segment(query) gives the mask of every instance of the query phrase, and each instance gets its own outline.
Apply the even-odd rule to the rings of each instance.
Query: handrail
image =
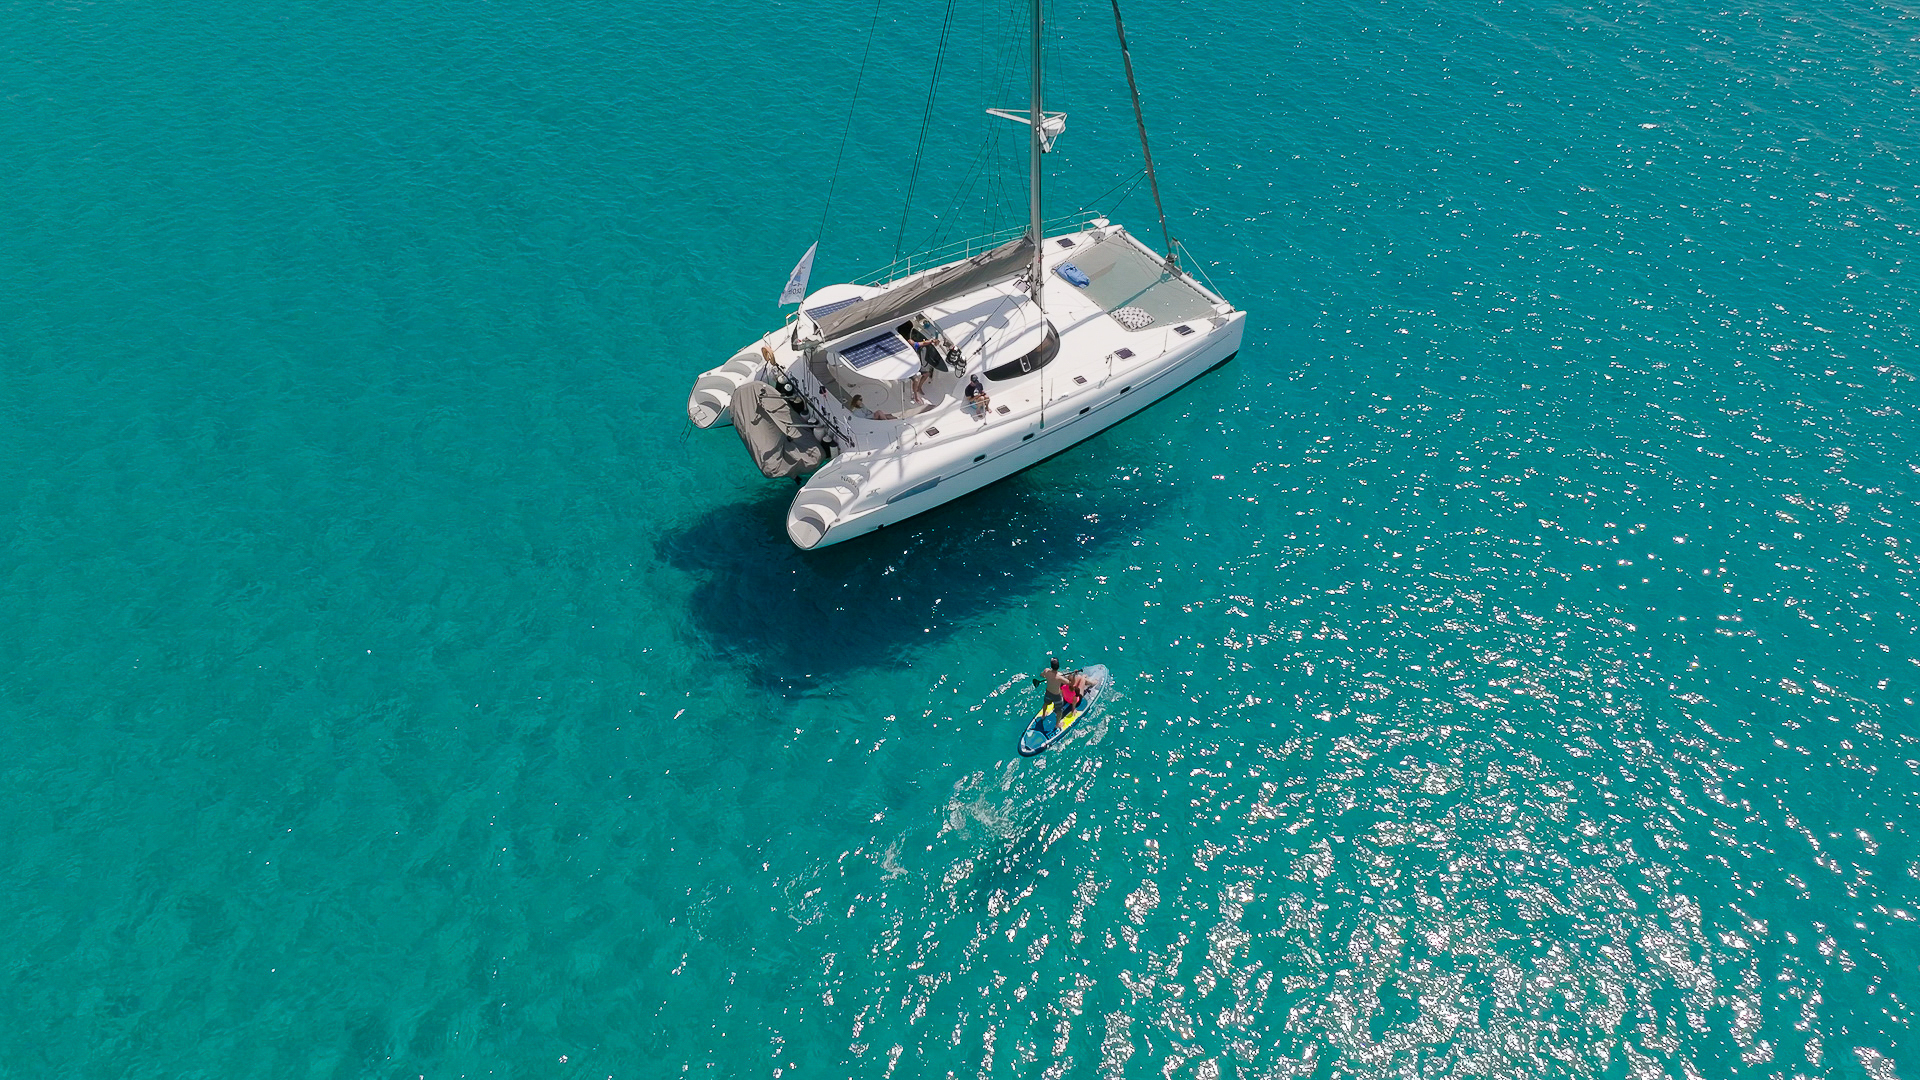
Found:
[[[874,285],[899,279],[933,266],[969,257],[977,250],[983,251],[1017,237],[1028,231],[1025,226],[1015,226],[917,252],[892,262],[866,275],[855,279],[855,284]],[[1083,225],[1103,215],[1097,212],[1083,210],[1061,216],[1044,223],[1046,230],[1074,224]]]
[[[1015,226],[916,252],[855,279],[856,284],[872,286],[895,281],[935,266],[969,257],[977,251],[985,251],[1027,232],[1024,227]],[[1217,301],[1226,302],[1214,281],[1184,242],[1176,240],[1174,246],[1178,253],[1187,256],[1184,260],[1174,259],[1175,266],[1190,279],[1196,274]],[[1073,224],[1084,228],[1104,215],[1099,212],[1082,209],[1045,222],[1047,232]],[[1151,254],[1151,249],[1129,234],[1128,239]]]

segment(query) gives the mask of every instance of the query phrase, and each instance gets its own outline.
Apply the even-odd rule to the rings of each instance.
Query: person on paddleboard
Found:
[[[1094,689],[1094,681],[1086,673],[1084,669],[1077,669],[1067,674],[1062,693],[1063,700],[1068,707],[1069,712],[1078,711],[1084,704],[1086,695]]]
[[[1043,705],[1053,705],[1053,711],[1042,720],[1043,727],[1050,729],[1057,724],[1058,718],[1066,711],[1062,691],[1067,685],[1067,677],[1060,672],[1058,658],[1050,658],[1049,666],[1035,677],[1035,684],[1045,683],[1046,689]]]
[[[1083,695],[1083,689],[1080,684],[1082,680],[1077,676],[1070,676],[1061,689],[1062,707],[1060,711],[1064,713],[1070,713],[1078,709],[1081,703]]]

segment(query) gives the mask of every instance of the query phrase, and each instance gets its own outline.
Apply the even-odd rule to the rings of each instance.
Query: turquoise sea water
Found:
[[[685,6],[467,0],[388,5],[189,0],[175,4],[4,4],[5,229],[0,229],[0,719],[0,1077],[1912,1076],[1920,898],[1914,303],[1917,17],[1884,4],[1131,3],[1129,31],[1176,232],[1252,321],[1240,358],[1136,419],[1013,480],[873,538],[803,556],[780,534],[787,489],[757,476],[730,433],[686,430],[688,382],[778,319],[772,298],[816,231],[873,7],[863,1]],[[912,173],[943,9],[884,3],[815,282],[891,259],[912,183],[905,247],[1019,221],[1018,137],[979,110],[1026,103],[1014,7],[957,11],[919,174]],[[1092,205],[1138,166],[1106,8],[1058,2],[1051,104],[1068,111],[1049,210]],[[1117,694],[1065,749],[1023,762],[1013,750],[1046,655],[1111,666]],[[1114,216],[1155,235],[1144,189]]]

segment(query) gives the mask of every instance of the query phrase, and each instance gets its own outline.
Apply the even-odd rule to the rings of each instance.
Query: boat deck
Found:
[[[1110,314],[1130,306],[1152,317],[1149,327],[1160,328],[1212,314],[1214,301],[1168,271],[1161,261],[1124,236],[1117,233],[1062,254],[1090,278],[1092,283],[1078,291]]]

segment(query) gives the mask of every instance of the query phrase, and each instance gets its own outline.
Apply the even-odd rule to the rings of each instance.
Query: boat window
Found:
[[[988,380],[1001,381],[1041,369],[1054,360],[1060,350],[1060,341],[1058,333],[1049,321],[1047,325],[1045,338],[1039,346],[1029,353],[1016,360],[985,371],[984,375]]]

